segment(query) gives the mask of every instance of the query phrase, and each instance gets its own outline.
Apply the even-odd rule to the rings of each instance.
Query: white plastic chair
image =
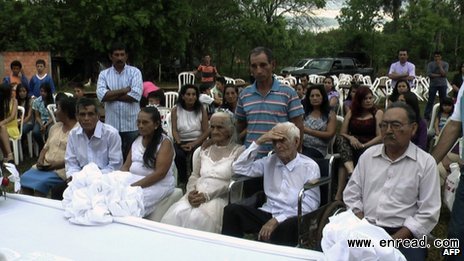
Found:
[[[172,205],[181,199],[183,195],[183,192],[181,188],[174,188],[173,192],[168,196],[163,199],[156,205],[155,209],[152,213],[145,217],[143,218],[157,222],[160,222],[163,217]],[[175,165],[174,167],[174,172],[175,184],[177,184],[177,169]]]
[[[297,84],[297,80],[296,77],[290,75],[286,77],[285,80],[286,80],[292,85],[290,86],[295,86]]]
[[[56,123],[55,110],[56,112],[56,104],[49,104],[48,106],[47,104],[47,109],[49,113],[49,115],[51,119],[54,122],[52,123]]]
[[[10,137],[9,140],[12,144],[13,153],[14,157],[14,161],[16,165],[19,165],[19,162],[23,160],[23,155],[21,143],[21,138],[23,130],[23,124],[25,112],[25,108],[21,106],[18,106],[17,110],[21,113],[20,120],[21,123],[19,129],[19,137],[18,139],[14,139]]]
[[[178,91],[180,92],[181,87],[186,84],[194,84],[195,82],[195,77],[194,73],[190,72],[181,72],[178,76]]]
[[[160,114],[161,118],[161,125],[164,131],[167,133],[169,132],[168,127],[170,127],[167,122],[167,115],[171,113],[171,109],[164,107],[159,107],[157,108]]]
[[[224,78],[226,82],[227,85],[231,84],[234,85],[236,84],[235,80],[232,78],[224,76]]]
[[[168,113],[165,117],[165,122],[162,124],[166,126],[166,131],[168,136],[172,139],[173,139],[172,130],[171,113]]]
[[[175,105],[177,101],[179,94],[176,92],[166,92],[164,93],[166,102],[166,106],[168,109],[172,109]]]

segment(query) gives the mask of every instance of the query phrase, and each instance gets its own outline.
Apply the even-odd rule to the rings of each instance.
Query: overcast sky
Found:
[[[325,30],[334,28],[338,27],[338,23],[336,20],[336,16],[340,14],[340,10],[344,4],[345,0],[329,0],[325,8],[316,10],[315,13],[318,18],[319,18],[319,22],[322,27],[324,27],[319,30]]]

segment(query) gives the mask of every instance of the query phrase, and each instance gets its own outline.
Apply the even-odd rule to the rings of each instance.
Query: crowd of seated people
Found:
[[[156,107],[164,105],[164,94],[161,88],[153,90],[151,84],[147,84],[147,92],[143,94],[144,101],[135,124],[138,128],[139,135],[132,144],[129,154],[124,162],[117,140],[117,131],[101,122],[98,117],[98,104],[81,97],[77,105],[71,105],[72,98],[56,99],[58,124],[52,126],[46,106],[55,102],[49,86],[43,85],[39,96],[33,101],[28,98],[27,89],[17,86],[17,103],[26,108],[24,127],[34,123],[34,138],[39,143],[40,153],[37,163],[23,175],[22,192],[29,195],[46,196],[53,187],[68,182],[75,172],[98,155],[105,155],[106,160],[100,162],[101,169],[130,171],[135,177],[132,186],[142,186],[144,195],[144,217],[156,210],[156,205],[171,194],[176,185],[185,186],[185,195],[166,212],[161,222],[189,228],[241,237],[245,233],[258,233],[259,240],[288,245],[296,245],[296,198],[299,190],[308,181],[319,177],[319,170],[313,159],[320,159],[326,156],[331,139],[336,135],[337,121],[335,108],[339,105],[340,94],[335,90],[333,77],[326,77],[323,85],[309,85],[305,92],[294,90],[304,109],[302,138],[297,125],[287,122],[277,124],[246,148],[236,142],[236,138],[245,134],[236,134],[234,114],[237,108],[240,90],[234,85],[227,85],[220,79],[214,94],[209,94],[218,108],[209,121],[207,112],[200,102],[200,92],[197,86],[188,84],[181,87],[177,104],[171,111],[172,138],[163,132],[161,115]],[[391,122],[385,123],[383,112],[375,106],[372,90],[364,86],[353,85],[344,106],[346,114],[336,142],[342,161],[338,174],[338,185],[335,200],[343,200],[343,193],[347,181],[355,171],[359,159],[366,150],[382,142],[385,133],[396,128]],[[227,205],[227,188],[233,174],[252,176],[264,176],[264,193],[267,198],[259,208],[235,204]],[[407,81],[398,81],[388,102],[403,101],[410,106],[415,115],[411,141],[425,151],[427,144],[427,125],[420,115],[417,97],[411,92]],[[78,143],[105,140],[104,154],[99,150],[88,153],[87,160],[79,159]],[[307,213],[317,208],[320,200],[318,188],[307,192],[302,212]],[[260,144],[272,143],[274,154],[261,158],[255,157]],[[9,122],[9,115],[18,115],[15,110],[2,113],[2,121]],[[282,173],[293,173],[293,180],[288,180]],[[199,148],[208,137],[210,141],[206,147]],[[451,112],[444,111],[440,117],[450,116]],[[200,149],[197,157],[192,158],[194,150]],[[11,160],[11,152],[1,150]],[[301,139],[302,153],[297,152]],[[174,173],[176,168],[178,177],[176,184]],[[17,106],[3,105],[0,109]],[[44,144],[40,145],[40,138],[45,138]],[[72,136],[71,146],[67,138]],[[73,108],[77,117],[73,117]]]

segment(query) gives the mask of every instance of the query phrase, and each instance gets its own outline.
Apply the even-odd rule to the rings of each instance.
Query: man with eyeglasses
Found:
[[[368,149],[362,154],[350,180],[345,188],[343,197],[346,205],[360,218],[364,218],[369,222],[377,226],[381,227],[395,239],[410,239],[415,238],[420,239],[431,232],[438,221],[441,207],[439,178],[437,174],[436,164],[432,156],[415,145],[410,141],[417,129],[417,124],[415,120],[415,112],[406,104],[399,102],[394,102],[384,113],[380,126],[383,140],[383,144],[375,145]],[[407,248],[402,246],[398,248],[408,260],[426,260],[427,248]]]

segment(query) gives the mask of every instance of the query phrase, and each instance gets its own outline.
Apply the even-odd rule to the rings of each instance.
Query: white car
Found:
[[[283,74],[287,74],[292,72],[296,70],[302,69],[314,59],[311,58],[304,58],[295,62],[292,66],[284,67],[281,71],[280,73]]]

